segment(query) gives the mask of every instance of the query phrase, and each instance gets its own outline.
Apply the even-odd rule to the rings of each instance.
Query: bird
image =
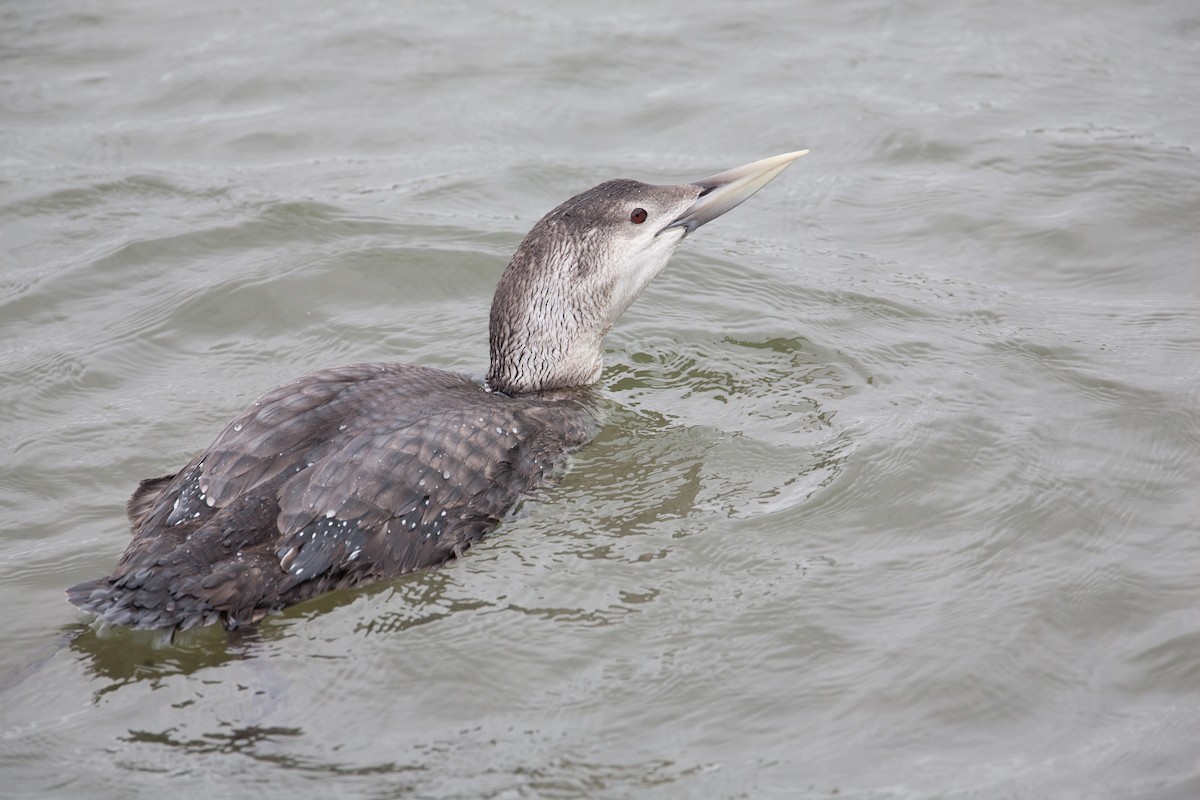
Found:
[[[749,198],[808,150],[781,154],[684,184],[654,185],[628,179],[609,180],[568,199],[541,218],[520,243],[497,284],[489,317],[490,358],[485,380],[424,366],[395,363],[364,363],[318,370],[262,395],[226,426],[210,446],[175,473],[140,481],[126,506],[132,537],[112,574],[67,588],[68,602],[112,625],[173,632],[220,623],[230,630],[255,624],[269,614],[331,590],[358,586],[441,565],[458,557],[495,528],[524,495],[556,478],[567,455],[585,445],[599,431],[596,403],[604,337],[693,231]]]

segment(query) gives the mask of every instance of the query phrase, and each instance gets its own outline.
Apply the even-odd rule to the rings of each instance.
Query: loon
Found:
[[[593,386],[601,375],[603,340],[609,329],[667,263],[675,248],[694,230],[745,201],[806,151],[796,150],[681,185],[651,185],[627,179],[607,181],[568,200],[544,216],[523,239],[498,282],[490,313],[490,365],[482,385],[461,374],[395,362],[358,364],[317,371],[263,395],[220,433],[212,445],[176,473],[141,481],[126,506],[133,536],[112,575],[68,588],[68,601],[106,622],[135,628],[177,630],[219,623],[232,630],[329,590],[356,586],[439,565],[460,555],[493,529],[526,493],[553,478],[566,455],[587,443],[597,433]]]

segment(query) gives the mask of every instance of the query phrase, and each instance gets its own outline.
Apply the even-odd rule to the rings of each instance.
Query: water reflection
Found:
[[[74,624],[63,628],[69,648],[88,674],[95,679],[98,686],[93,693],[93,703],[99,703],[104,696],[143,681],[157,686],[171,676],[189,676],[203,670],[219,667],[236,661],[254,657],[261,650],[263,639],[261,631],[250,628],[227,634],[219,625],[189,630],[173,638],[163,631],[146,631],[93,624]]]
[[[130,730],[128,735],[120,740],[133,744],[153,744],[179,748],[189,753],[236,753],[257,757],[256,748],[263,743],[274,743],[285,737],[298,737],[303,735],[302,729],[293,727],[262,727],[256,726],[236,727],[228,723],[222,723],[229,731],[202,734],[198,737],[186,738],[177,736],[173,729],[157,732]]]
[[[386,601],[386,610],[378,616],[359,620],[352,629],[362,635],[396,633],[443,619],[453,614],[486,606],[486,602],[447,597],[448,576],[438,570],[432,570],[357,589],[333,591],[289,608],[258,623],[229,631],[216,624],[174,634],[92,624],[76,624],[64,627],[64,638],[92,675],[107,682],[97,693],[96,698],[137,681],[160,681],[175,674],[185,676],[233,662],[270,656],[273,646],[285,640],[295,626],[359,602],[374,607],[370,600],[380,598]],[[391,602],[394,594],[399,602]]]

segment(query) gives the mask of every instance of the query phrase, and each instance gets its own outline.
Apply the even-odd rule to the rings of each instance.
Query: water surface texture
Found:
[[[1193,2],[728,3],[320,2],[8,2],[0,11],[0,794],[13,797],[680,798],[1200,798],[1200,8]],[[565,198],[612,176],[674,183],[806,146],[813,150],[750,202],[697,233],[606,341],[607,426],[557,489],[527,503],[490,539],[448,568],[296,606],[236,640],[210,629],[165,645],[127,631],[97,631],[64,600],[63,587],[110,571],[128,539],[122,506],[138,479],[177,469],[261,392],[320,366],[387,358],[482,374],[490,293],[513,248],[536,218]]]

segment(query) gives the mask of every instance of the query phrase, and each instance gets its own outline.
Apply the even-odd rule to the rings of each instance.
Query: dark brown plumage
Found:
[[[207,450],[174,475],[142,481],[127,506],[135,537],[111,576],[72,587],[67,593],[73,603],[114,623],[146,628],[184,628],[220,621],[232,628],[321,593],[440,564],[461,553],[492,529],[523,493],[543,483],[565,453],[587,442],[596,433],[589,390],[565,390],[536,398],[513,398],[490,393],[464,376],[428,368],[394,364],[360,364],[315,373],[264,395],[224,430]]]
[[[208,449],[175,474],[142,481],[127,505],[133,538],[112,575],[68,588],[68,600],[112,623],[142,628],[182,629],[219,622],[233,628],[331,589],[349,587],[445,563],[489,532],[526,492],[545,483],[568,452],[585,444],[596,433],[591,386],[600,376],[603,335],[660,270],[685,235],[748,198],[803,152],[769,158],[690,184],[655,186],[628,180],[609,181],[568,200],[542,218],[522,241],[497,286],[491,313],[490,364],[486,386],[441,370],[387,363],[348,366],[310,374],[263,396],[222,432]]]

